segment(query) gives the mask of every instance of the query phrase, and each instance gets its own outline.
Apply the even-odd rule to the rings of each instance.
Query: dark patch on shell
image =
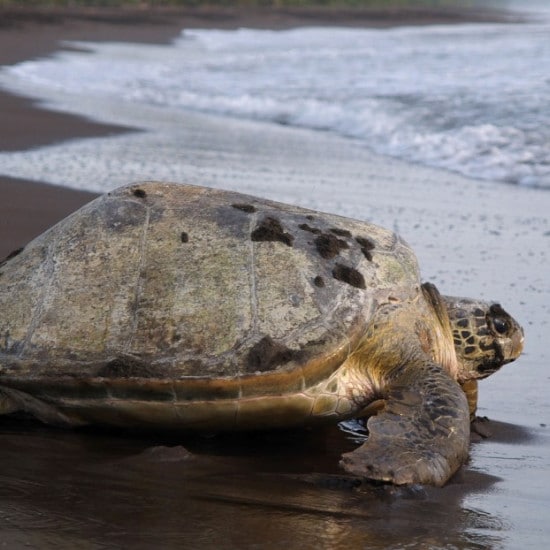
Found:
[[[96,374],[98,377],[111,378],[131,378],[135,377],[142,378],[162,378],[163,374],[156,369],[136,358],[123,356],[113,359],[101,368],[100,368]]]
[[[272,217],[267,217],[259,223],[259,225],[251,232],[251,240],[256,241],[270,241],[281,242],[289,246],[293,245],[294,238],[290,233],[285,232],[279,220]]]
[[[364,256],[368,261],[372,261],[373,259],[372,253],[368,250],[364,248],[361,248],[361,250]]]
[[[352,267],[343,264],[337,263],[334,268],[332,272],[333,277],[338,280],[346,283],[357,288],[364,289],[366,288],[365,280],[362,274],[356,269]]]
[[[355,239],[356,241],[360,246],[365,248],[369,250],[373,250],[375,248],[375,244],[369,239],[365,237],[360,236],[356,236]]]
[[[302,224],[301,224],[298,226],[301,230],[310,232],[311,233],[315,234],[319,234],[323,233],[319,229],[312,227],[306,223]]]
[[[146,193],[143,189],[138,188],[133,191],[133,195],[138,198],[145,198],[147,194]]]
[[[325,282],[322,276],[316,276],[313,281],[316,287],[322,288],[325,287]]]
[[[188,243],[189,241],[189,236],[187,232],[183,231],[182,231],[180,235],[180,239],[182,243]]]
[[[111,231],[118,232],[124,231],[128,228],[138,226],[144,223],[146,215],[145,209],[142,205],[135,202],[113,200],[106,203],[104,207],[104,217],[106,225]]]
[[[250,372],[263,372],[272,370],[278,366],[294,360],[298,360],[302,354],[298,351],[292,350],[281,344],[275,341],[269,336],[265,336],[249,350],[247,363],[247,367]]]
[[[316,218],[312,215],[307,215],[306,218],[307,219],[311,221],[312,221]]]
[[[349,230],[338,228],[332,228],[331,227],[330,232],[338,236],[347,238],[351,238],[352,236],[351,232]]]
[[[331,259],[338,255],[342,249],[349,249],[349,245],[343,240],[338,238],[331,234],[322,234],[315,238],[314,242],[317,250],[320,255],[325,259]]]
[[[372,251],[375,247],[375,244],[369,239],[365,237],[359,236],[355,237],[356,242],[360,245],[362,253],[368,261],[372,261],[373,257],[372,255]]]
[[[248,213],[252,213],[256,212],[257,209],[252,205],[244,203],[236,203],[231,205],[234,208],[242,211]]]
[[[1,261],[0,262],[0,266],[2,266],[10,260],[15,257],[19,255],[24,249],[24,247],[20,247],[12,251]]]

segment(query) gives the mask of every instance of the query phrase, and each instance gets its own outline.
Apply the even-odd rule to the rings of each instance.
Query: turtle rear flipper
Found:
[[[0,387],[0,415],[10,414],[16,412],[22,412],[30,414],[40,421],[44,423],[62,427],[73,427],[83,425],[83,422],[70,418],[57,408],[27,393],[12,388]]]
[[[389,388],[384,409],[368,420],[369,439],[354,451],[343,455],[341,465],[347,472],[370,479],[398,484],[425,484],[443,486],[464,462],[468,455],[469,433],[469,413],[467,400],[459,385],[437,364],[428,364],[421,368],[407,369]]]

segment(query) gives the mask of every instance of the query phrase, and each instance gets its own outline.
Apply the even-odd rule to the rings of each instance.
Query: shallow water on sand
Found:
[[[313,548],[502,548],[512,529],[505,515],[494,515],[469,502],[495,490],[499,478],[468,468],[443,489],[359,485],[337,472],[338,454],[354,446],[337,429],[307,433],[260,434],[236,438],[214,438],[184,442],[197,454],[189,455],[178,441],[153,438],[128,438],[100,432],[75,433],[4,423],[0,434],[2,483],[0,490],[0,537],[9,547],[80,548],[130,547],[135,548]],[[493,424],[493,429],[503,431],[515,430],[528,440],[531,436],[519,427]],[[479,443],[475,452],[483,452],[486,443]]]

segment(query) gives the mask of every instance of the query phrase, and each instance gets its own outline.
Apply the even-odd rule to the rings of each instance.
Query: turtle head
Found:
[[[523,328],[497,303],[491,303],[469,299],[443,296],[443,300],[446,305],[458,361],[460,365],[458,376],[460,382],[472,379],[482,379],[497,371],[502,365],[514,361],[522,352],[524,340]]]

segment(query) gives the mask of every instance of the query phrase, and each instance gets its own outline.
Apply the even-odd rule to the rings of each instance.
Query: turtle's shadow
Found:
[[[474,427],[472,434],[471,443],[475,444],[482,443],[486,439],[494,442],[508,444],[523,444],[532,442],[537,439],[537,435],[530,429],[524,426],[490,419],[486,417],[477,417],[473,425],[478,424],[483,435],[476,434]]]

